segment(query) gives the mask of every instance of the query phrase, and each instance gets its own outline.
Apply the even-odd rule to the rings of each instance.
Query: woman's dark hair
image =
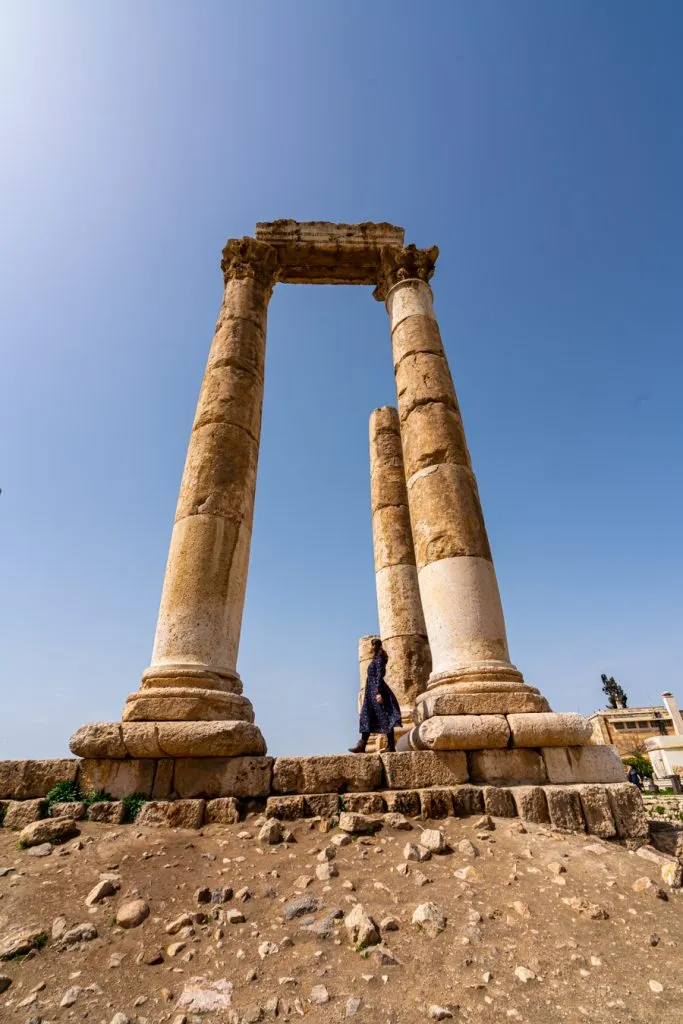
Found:
[[[388,656],[385,651],[383,647],[381,639],[375,637],[371,642],[372,649],[374,658],[376,657],[381,653],[388,661]]]

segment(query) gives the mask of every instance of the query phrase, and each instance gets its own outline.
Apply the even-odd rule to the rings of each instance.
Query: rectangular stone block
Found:
[[[539,752],[527,749],[510,749],[506,750],[486,750],[474,751],[467,753],[471,780],[476,783],[487,783],[497,785],[532,785],[545,783],[547,779],[545,765]]]
[[[315,794],[323,793],[364,792],[382,787],[382,762],[377,754],[350,755],[276,758],[273,768],[272,789],[274,793]]]
[[[392,753],[381,753],[381,758],[388,788],[393,789],[426,789],[432,787],[452,787],[469,779],[466,754],[462,751],[407,751]]]
[[[651,841],[653,846],[658,850],[677,858],[683,863],[683,825],[676,825],[672,823],[652,821],[650,825]]]
[[[384,796],[388,812],[403,813],[406,817],[419,817],[421,813],[421,807],[419,793],[411,790],[398,790],[394,791],[384,791]]]
[[[340,810],[340,799],[338,794],[334,793],[326,793],[322,794],[308,794],[304,797],[306,813],[306,817],[312,817],[331,818],[337,816]]]
[[[610,746],[587,745],[570,747],[543,747],[542,751],[549,782],[555,784],[623,782],[624,778],[624,768],[614,748]]]
[[[463,785],[455,787],[451,791],[454,814],[459,817],[464,817],[476,815],[480,815],[484,813],[484,803],[483,790],[480,786],[470,785]]]
[[[574,788],[566,786],[553,786],[545,786],[546,799],[552,827],[557,831],[566,832],[585,832],[585,827],[580,796]]]
[[[173,785],[177,796],[184,799],[200,798],[211,799],[226,796],[245,798],[265,797],[270,794],[273,758],[256,756],[251,757],[217,758],[204,757],[198,758],[180,758],[175,761]]]
[[[84,803],[80,801],[72,802],[55,802],[50,807],[50,816],[54,818],[63,817],[69,818],[73,820],[81,820],[85,817],[86,807]]]
[[[150,759],[119,759],[93,758],[80,761],[78,777],[79,787],[84,794],[103,791],[116,800],[135,793],[140,793],[148,797],[151,795],[155,772],[156,762]]]
[[[416,720],[418,724],[432,717],[465,714],[477,714],[481,715],[532,712],[549,712],[548,701],[532,688],[516,691],[490,692],[471,694],[459,692],[454,686],[446,691],[432,693],[428,691],[417,698],[415,710]]]
[[[151,798],[157,800],[168,799],[173,793],[173,781],[175,761],[170,758],[163,758],[156,761],[156,764],[151,794]]]
[[[240,821],[239,804],[237,799],[233,797],[224,797],[207,801],[205,808],[204,824],[235,824]]]
[[[162,825],[179,828],[200,828],[203,822],[205,809],[205,801],[201,799],[196,800],[188,799],[181,799],[174,801],[150,801],[143,805],[137,820],[137,825]]]
[[[304,796],[277,796],[268,798],[266,806],[266,816],[269,818],[276,818],[280,820],[294,820],[306,817],[306,806]]]
[[[512,818],[517,817],[517,811],[512,792],[509,788],[491,786],[485,786],[483,789],[485,812],[494,817],[503,817]]]
[[[126,812],[125,805],[120,801],[101,801],[93,803],[89,806],[87,816],[89,821],[111,824],[123,824]]]
[[[373,814],[384,813],[388,810],[383,793],[346,793],[341,796],[341,800],[344,810],[364,814]]]
[[[3,826],[10,829],[20,829],[47,816],[48,806],[44,799],[30,799],[21,801],[8,801],[6,807]]]
[[[423,819],[441,819],[451,816],[453,812],[453,806],[451,790],[444,788],[434,788],[430,789],[423,789],[419,791],[421,806],[421,815]]]
[[[516,786],[511,789],[519,817],[524,821],[541,824],[546,824],[550,822],[547,801],[544,786]]]
[[[0,760],[0,799],[26,800],[44,797],[59,782],[65,781],[74,782],[77,775],[79,760],[70,758],[31,760]]]
[[[336,224],[327,222],[297,222],[290,219],[256,224],[255,238],[274,246],[278,251],[279,280],[289,283],[363,284],[368,285],[377,284],[381,248],[385,246],[399,247],[403,245],[404,232],[402,228],[383,223]]]
[[[649,838],[649,826],[640,792],[635,786],[627,782],[621,782],[606,785],[610,805],[617,832],[619,838],[630,839]]]
[[[608,793],[605,786],[597,784],[583,784],[575,787],[579,794],[587,830],[589,833],[605,839],[613,838],[617,833],[611,809]]]

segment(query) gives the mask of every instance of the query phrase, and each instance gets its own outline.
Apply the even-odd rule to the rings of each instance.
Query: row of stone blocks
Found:
[[[384,792],[307,794],[269,797],[265,802],[266,816],[286,820],[311,817],[333,818],[344,810],[372,816],[398,812],[410,817],[437,819],[453,816],[463,817],[485,813],[502,818],[520,817],[523,821],[544,824],[562,832],[587,832],[605,839],[648,839],[648,824],[638,790],[626,782],[607,784],[587,784],[568,786],[522,786],[510,787],[462,785],[451,788],[437,787],[418,790],[392,790]],[[212,800],[190,799],[150,801],[143,805],[137,820],[138,824],[193,828],[211,824],[232,824],[238,822],[250,804],[231,796]],[[6,828],[21,828],[49,813],[45,799],[0,802]],[[122,801],[103,801],[91,805],[88,814],[90,820],[120,825],[125,820],[125,807]],[[52,815],[81,819],[86,811],[83,803],[67,803],[51,807]]]
[[[460,751],[416,751],[378,754],[272,758],[264,756],[224,758],[192,758],[64,759],[37,761],[0,761],[0,799],[26,799],[43,797],[59,781],[75,781],[82,792],[104,791],[116,799],[136,792],[153,799],[212,799],[222,797],[253,798],[292,794],[296,795],[394,790],[419,790],[436,787],[451,787],[469,782],[481,785],[555,785],[623,782],[623,767],[613,747],[603,746],[529,748]]]

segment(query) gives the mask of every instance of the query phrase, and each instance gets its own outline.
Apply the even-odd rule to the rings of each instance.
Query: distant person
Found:
[[[395,751],[394,727],[402,725],[400,708],[395,695],[385,680],[386,667],[388,656],[379,639],[374,639],[372,643],[373,657],[368,667],[364,698],[360,714],[359,729],[362,737],[355,747],[349,749],[351,753],[364,753],[371,733],[386,734],[389,751]]]
[[[627,765],[627,775],[628,781],[634,785],[640,790],[642,791],[643,787],[642,778],[634,765]]]

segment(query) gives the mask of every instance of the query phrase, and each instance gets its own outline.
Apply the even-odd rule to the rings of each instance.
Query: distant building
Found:
[[[675,732],[671,716],[665,706],[649,706],[649,707],[606,709],[599,711],[588,717],[593,729],[593,743],[614,745],[621,757],[628,757],[638,753],[647,754],[645,741],[653,737],[672,736]]]

